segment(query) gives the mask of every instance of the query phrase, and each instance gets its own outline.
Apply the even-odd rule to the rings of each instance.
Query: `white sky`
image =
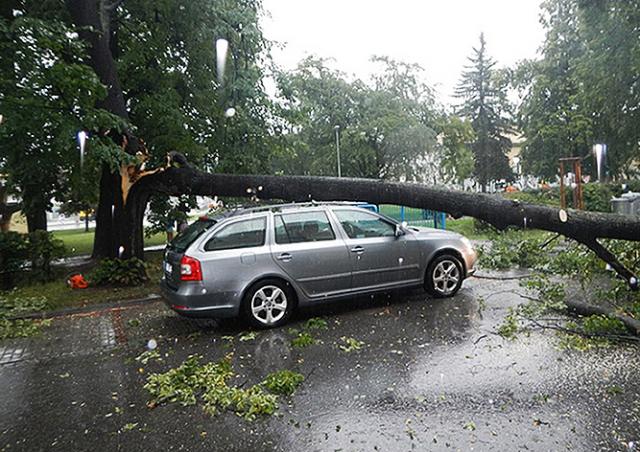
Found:
[[[426,80],[435,87],[442,102],[449,103],[453,101],[452,94],[473,47],[478,45],[480,32],[484,32],[489,55],[497,61],[499,66],[510,66],[521,59],[534,57],[544,38],[544,33],[539,21],[539,0],[398,0],[394,1],[374,0],[264,0],[264,8],[267,14],[263,26],[266,37],[284,44],[284,49],[273,48],[275,62],[285,69],[292,69],[304,57],[311,54],[335,60],[333,67],[366,80],[374,66],[368,61],[371,55],[386,55],[398,60],[420,64],[426,71]]]

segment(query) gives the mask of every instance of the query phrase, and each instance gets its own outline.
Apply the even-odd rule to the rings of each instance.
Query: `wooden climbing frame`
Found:
[[[584,210],[584,205],[582,185],[581,162],[582,158],[578,157],[559,158],[560,178],[560,201],[562,209],[566,209],[566,194],[564,181],[566,173],[565,172],[565,162],[567,165],[571,164],[575,178],[575,186],[573,189],[573,208],[580,210]]]

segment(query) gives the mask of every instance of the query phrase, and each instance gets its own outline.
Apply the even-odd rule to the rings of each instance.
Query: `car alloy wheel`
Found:
[[[278,281],[270,280],[261,283],[253,287],[247,294],[245,301],[245,311],[250,322],[255,326],[265,328],[275,327],[285,323],[292,310],[293,299],[288,288]]]
[[[437,297],[449,297],[454,295],[459,289],[462,283],[463,276],[461,264],[458,259],[450,255],[441,255],[434,260],[428,267],[428,273],[427,288],[431,294]]]

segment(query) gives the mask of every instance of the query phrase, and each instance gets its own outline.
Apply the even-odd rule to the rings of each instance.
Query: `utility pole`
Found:
[[[339,139],[340,131],[340,126],[335,124],[334,128],[336,137],[336,141],[337,163],[337,173],[338,177],[341,177],[341,168],[340,147],[340,137]]]

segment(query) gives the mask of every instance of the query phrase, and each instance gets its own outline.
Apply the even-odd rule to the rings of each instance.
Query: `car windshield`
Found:
[[[210,219],[200,219],[191,224],[180,233],[170,242],[169,247],[173,250],[182,253],[204,232],[216,223],[216,220]]]

